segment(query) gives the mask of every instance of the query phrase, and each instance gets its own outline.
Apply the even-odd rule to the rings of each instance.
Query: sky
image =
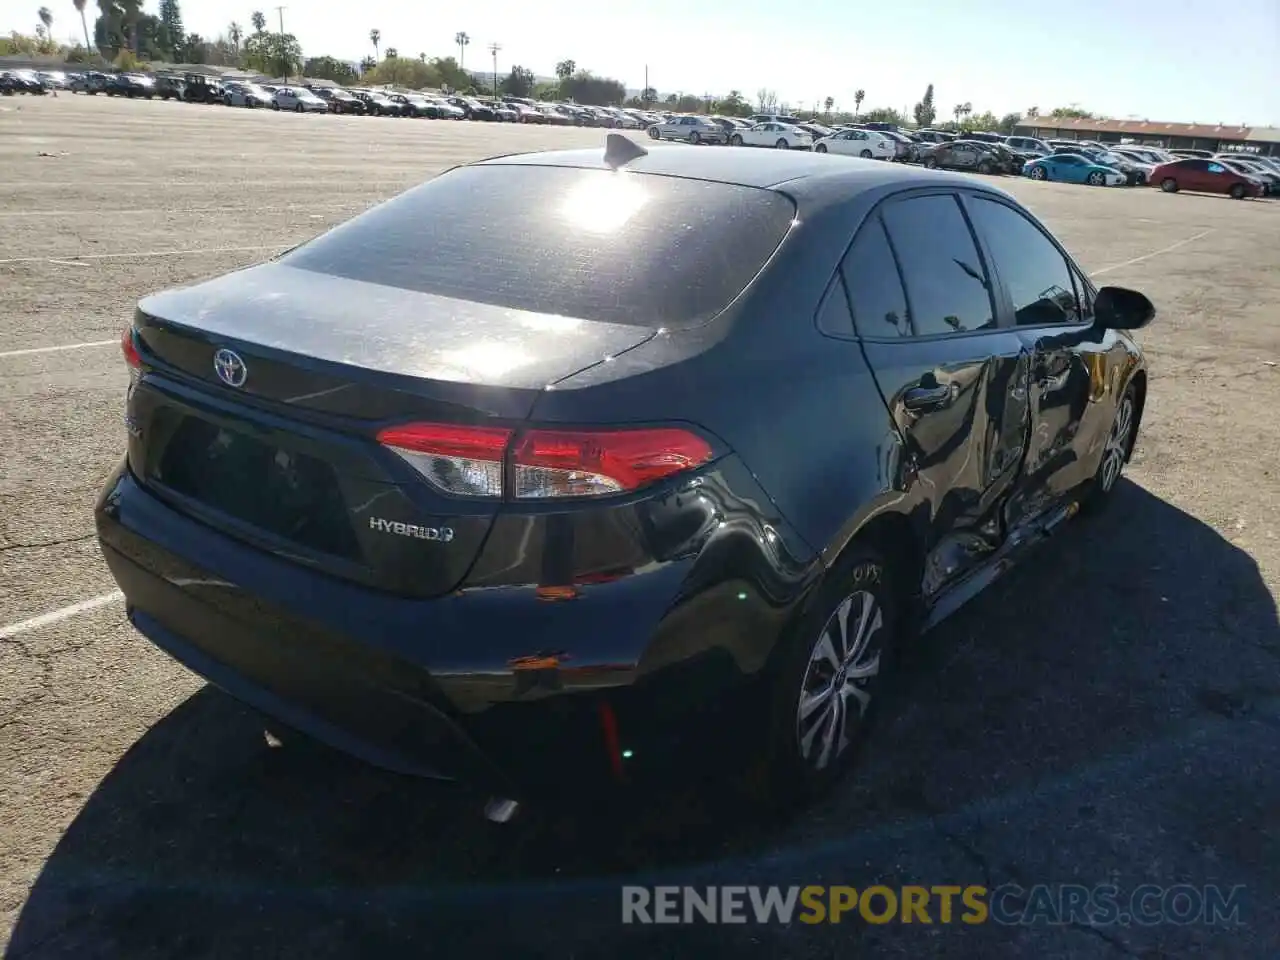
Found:
[[[645,78],[662,93],[721,94],[737,89],[752,102],[763,88],[797,110],[833,96],[838,108],[852,105],[856,88],[867,91],[863,107],[911,108],[932,81],[939,120],[950,119],[952,106],[968,100],[976,112],[1006,113],[1073,105],[1111,117],[1280,127],[1280,0],[1166,0],[1132,3],[1121,0],[894,0],[890,3],[813,0],[790,7],[761,0],[652,0],[588,4],[557,0],[488,0],[480,6],[381,0],[285,0],[285,29],[297,36],[306,55],[327,54],[356,61],[373,52],[368,30],[381,30],[383,51],[392,46],[403,55],[456,56],[453,37],[460,29],[472,37],[464,61],[469,68],[492,68],[488,44],[499,42],[498,70],[505,75],[515,63],[547,76],[563,58],[639,89]],[[273,29],[278,20],[274,7],[237,6],[245,0],[180,0],[186,30],[215,38],[233,19],[247,28],[253,9],[263,9]],[[0,0],[0,31],[34,32],[39,1]],[[55,14],[54,37],[65,41],[79,31],[78,19],[70,0],[44,0]],[[144,0],[146,10],[154,12],[159,0]]]

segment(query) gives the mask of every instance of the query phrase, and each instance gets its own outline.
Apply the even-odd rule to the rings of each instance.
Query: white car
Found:
[[[305,89],[289,87],[280,87],[274,91],[272,103],[273,109],[280,110],[291,110],[299,113],[308,112],[328,113],[329,109],[327,102]]]
[[[775,121],[754,124],[750,127],[735,131],[730,138],[731,145],[740,146],[756,146],[773,147],[779,149],[811,149],[814,140],[810,134],[792,125]]]
[[[894,160],[897,150],[894,141],[881,135],[876,131],[857,129],[845,129],[819,141],[814,145],[815,152],[854,156],[870,159]]]

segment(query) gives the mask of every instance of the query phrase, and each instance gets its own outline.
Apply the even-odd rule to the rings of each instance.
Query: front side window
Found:
[[[1034,326],[1079,322],[1080,318],[1072,276],[1065,257],[1040,229],[1021,213],[1000,202],[976,197],[968,206],[975,228],[982,236],[1011,300],[1017,326]]]
[[[994,326],[994,314],[986,274],[977,249],[956,197],[948,194],[918,197],[889,204],[883,212],[884,223],[901,267],[915,333],[924,336],[970,332]]]

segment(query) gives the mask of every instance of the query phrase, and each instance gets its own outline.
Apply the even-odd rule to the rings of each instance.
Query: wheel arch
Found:
[[[1131,459],[1142,424],[1148,385],[1148,376],[1145,368],[1139,368],[1129,380],[1135,391],[1135,419],[1128,451],[1125,459],[1127,463]]]

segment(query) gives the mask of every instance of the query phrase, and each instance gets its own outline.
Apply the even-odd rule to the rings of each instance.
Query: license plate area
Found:
[[[150,435],[164,443],[149,460],[147,480],[181,497],[308,550],[350,561],[361,560],[360,542],[353,531],[340,484],[331,465],[305,453],[276,446],[267,441],[172,407],[160,407],[154,411]]]

